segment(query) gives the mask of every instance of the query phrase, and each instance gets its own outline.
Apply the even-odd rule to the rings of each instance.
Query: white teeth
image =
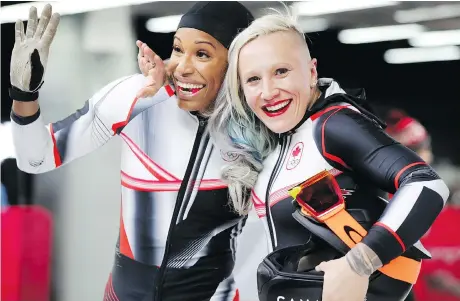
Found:
[[[189,96],[193,95],[193,92],[189,91],[186,91],[182,90],[181,93],[185,95],[191,95]]]
[[[268,107],[267,105],[266,109],[269,111],[275,111],[279,110],[283,108],[289,104],[290,100],[288,100],[286,101],[281,103],[275,106],[270,106]]]
[[[177,81],[177,85],[182,88],[189,89],[200,89],[204,87],[204,85],[195,84],[185,83],[184,83]]]

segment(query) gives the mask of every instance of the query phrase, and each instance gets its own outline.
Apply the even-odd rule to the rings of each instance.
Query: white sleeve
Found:
[[[116,80],[107,85],[92,96],[83,107],[63,120],[46,125],[40,115],[40,111],[34,116],[22,118],[12,113],[12,124],[13,142],[15,147],[18,167],[22,170],[29,173],[41,173],[52,170],[60,166],[85,155],[97,149],[122,130],[137,114],[154,105],[170,98],[174,92],[170,86],[163,87],[155,96],[141,99],[136,98],[136,93],[146,84],[146,79],[141,73]]]

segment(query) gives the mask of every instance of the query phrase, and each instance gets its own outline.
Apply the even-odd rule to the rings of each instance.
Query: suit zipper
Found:
[[[168,257],[171,244],[170,240],[176,224],[176,221],[180,211],[188,184],[194,165],[199,148],[201,140],[207,124],[207,121],[198,116],[199,122],[199,126],[196,134],[194,143],[190,157],[185,174],[183,179],[177,196],[172,218],[168,232],[165,250],[162,262],[155,286],[155,292],[153,295],[153,301],[159,301],[161,296],[163,283],[164,283],[164,276],[168,261]]]
[[[273,183],[277,177],[278,171],[283,160],[284,154],[286,150],[287,145],[286,140],[287,142],[287,138],[284,134],[280,139],[280,143],[281,147],[280,153],[274,168],[269,179],[269,180],[266,191],[265,200],[265,205],[267,222],[269,230],[270,237],[273,250],[275,250],[276,245],[275,244],[274,230],[273,229],[272,220],[270,212],[270,206],[269,202],[270,196],[270,192],[273,185]]]

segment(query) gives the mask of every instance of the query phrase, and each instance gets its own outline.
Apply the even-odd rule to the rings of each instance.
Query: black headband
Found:
[[[207,33],[212,36],[221,43],[225,47],[228,49],[234,37],[242,30],[249,26],[254,19],[250,11],[237,1],[209,1],[207,2],[197,2],[181,19],[178,28],[193,28]]]

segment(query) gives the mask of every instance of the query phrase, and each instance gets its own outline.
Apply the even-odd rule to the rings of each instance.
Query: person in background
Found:
[[[431,145],[431,139],[429,134],[425,127],[420,122],[404,113],[402,110],[392,109],[388,114],[386,121],[387,125],[386,132],[397,141],[415,152],[428,164],[433,163],[433,155]]]

